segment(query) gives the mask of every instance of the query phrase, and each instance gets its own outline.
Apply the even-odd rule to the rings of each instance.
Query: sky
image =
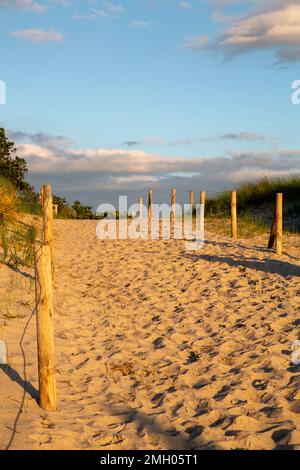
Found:
[[[0,80],[6,89],[6,104],[0,104],[0,123],[17,144],[18,154],[27,159],[29,170],[28,180],[38,189],[42,183],[51,183],[55,194],[65,196],[71,202],[78,199],[95,207],[102,202],[115,202],[118,194],[127,194],[132,202],[136,201],[138,193],[153,188],[160,202],[167,199],[173,186],[184,199],[186,190],[205,190],[210,194],[264,176],[300,174],[300,145],[299,140],[300,106],[292,103],[292,83],[300,78],[300,1],[294,0],[126,0],[112,1],[90,0],[0,0]]]

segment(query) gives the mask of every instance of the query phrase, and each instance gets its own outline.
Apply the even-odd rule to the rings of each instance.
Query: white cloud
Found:
[[[31,0],[0,0],[0,6],[8,7],[16,9],[23,11],[34,12],[41,13],[47,10],[47,6],[39,3],[36,3]]]
[[[150,21],[144,21],[140,20],[136,20],[131,23],[131,26],[136,27],[148,27],[153,23]]]
[[[227,55],[234,55],[257,50],[270,50],[274,52],[278,62],[295,62],[300,60],[300,0],[291,1],[271,0],[258,2],[254,1],[251,2],[255,7],[253,11],[245,16],[232,19],[229,27],[215,39],[209,40],[205,36],[199,35],[187,41],[185,47],[193,49],[201,49],[205,48],[218,50]],[[222,4],[233,3],[224,1]]]
[[[192,4],[190,2],[186,1],[182,1],[181,3],[180,1],[180,6],[182,9],[189,10],[193,10],[194,8]]]
[[[263,141],[268,140],[266,137],[255,133],[249,132],[241,132],[237,133],[227,133],[220,136],[220,139],[227,140],[231,140],[250,141]]]
[[[50,136],[44,133],[30,134],[19,132],[9,132],[10,137],[19,141],[18,148],[19,154],[25,158],[29,164],[30,171],[36,173],[81,173],[100,172],[104,174],[113,174],[121,176],[137,175],[150,176],[156,175],[165,176],[169,174],[186,172],[204,174],[211,172],[218,174],[224,168],[229,172],[227,178],[239,171],[250,168],[262,171],[278,171],[289,172],[295,170],[300,171],[300,150],[279,149],[262,152],[236,152],[220,157],[200,157],[196,158],[174,157],[166,157],[162,155],[135,150],[96,148],[77,149],[71,141],[61,136]],[[30,140],[30,143],[22,143],[26,140]]]
[[[74,19],[81,20],[93,20],[101,18],[108,19],[106,20],[118,19],[121,14],[125,13],[125,9],[122,5],[114,3],[109,1],[102,2],[102,3],[100,8],[90,8],[87,13],[78,13],[72,16]]]
[[[13,36],[19,39],[28,40],[26,41],[38,43],[51,42],[59,42],[63,41],[64,37],[62,34],[52,29],[47,31],[42,29],[37,29],[31,28],[33,29],[28,29],[16,31],[10,34]]]
[[[18,155],[25,158],[28,164],[29,172],[29,180],[37,188],[47,180],[53,184],[55,193],[94,204],[99,201],[99,197],[114,200],[117,194],[132,194],[133,198],[136,191],[143,192],[150,186],[156,190],[169,191],[171,187],[177,187],[179,193],[187,189],[199,189],[203,188],[209,191],[214,191],[235,186],[242,182],[253,180],[266,176],[272,177],[277,176],[300,175],[300,149],[292,150],[284,148],[259,152],[250,151],[246,152],[233,152],[218,156],[201,156],[194,158],[165,156],[148,152],[128,149],[88,148],[78,149],[72,141],[62,136],[53,136],[41,132],[33,134],[21,132],[9,132],[9,137],[17,142]],[[160,198],[158,192],[155,198]]]
[[[193,49],[195,50],[202,49],[209,44],[209,39],[207,36],[203,35],[199,35],[197,36],[193,36],[188,38],[184,44],[183,46],[184,48]]]

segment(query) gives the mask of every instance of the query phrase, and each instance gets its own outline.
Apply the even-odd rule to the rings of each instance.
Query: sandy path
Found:
[[[24,360],[19,343],[34,302],[32,280],[0,265],[1,296],[0,319],[6,303],[18,318],[8,320],[0,332],[0,337],[7,340],[11,356],[10,378],[1,369],[0,447],[51,449],[169,449],[232,448],[255,449],[271,449],[279,445],[300,446],[300,366],[293,366],[290,361],[291,345],[299,337],[300,313],[300,237],[289,237],[286,254],[279,259],[263,248],[266,244],[265,237],[231,243],[227,238],[209,235],[204,249],[195,254],[185,252],[183,241],[98,241],[95,236],[95,221],[56,221],[56,241],[57,285],[55,297],[55,329],[59,410],[55,413],[44,413],[38,407],[34,398],[37,386],[36,369],[35,318],[31,318],[22,343],[26,362],[26,380],[30,383],[29,392],[24,395]]]

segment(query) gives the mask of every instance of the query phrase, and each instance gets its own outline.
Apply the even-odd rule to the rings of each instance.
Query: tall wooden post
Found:
[[[150,221],[152,218],[152,212],[153,196],[153,191],[151,190],[149,190],[148,199],[148,217]]]
[[[140,224],[142,223],[143,213],[143,199],[141,194],[139,197],[139,220]]]
[[[190,206],[191,214],[193,214],[194,202],[194,192],[190,190],[189,193],[189,202]]]
[[[41,408],[47,411],[54,411],[56,408],[56,389],[55,370],[54,347],[54,339],[52,319],[53,315],[52,275],[51,251],[50,245],[37,245],[35,248],[35,282],[36,304],[37,338],[38,364],[39,386],[39,404]]]
[[[203,234],[204,232],[204,223],[205,211],[205,207],[206,193],[203,191],[201,191],[200,194],[200,230]]]
[[[173,227],[175,219],[175,215],[176,197],[176,189],[172,189],[171,196],[171,224]]]
[[[175,217],[176,199],[176,189],[173,188],[171,194],[171,203],[170,222],[171,223],[170,232],[171,238],[173,238],[175,234],[174,229],[175,231],[175,225],[174,227],[175,221]]]
[[[276,248],[276,254],[281,255],[282,253],[282,242],[283,222],[283,197],[282,193],[277,193],[276,196],[276,240],[275,244]]]
[[[53,211],[52,192],[51,185],[43,185],[41,188],[40,196],[43,214],[43,225],[42,238],[43,244],[49,245],[51,254],[51,261],[52,277],[54,282],[54,261],[53,238]]]
[[[201,205],[205,205],[206,195],[207,194],[203,191],[201,191],[200,194],[200,203]]]
[[[236,191],[232,191],[231,194],[231,238],[233,239],[237,239],[237,195]]]

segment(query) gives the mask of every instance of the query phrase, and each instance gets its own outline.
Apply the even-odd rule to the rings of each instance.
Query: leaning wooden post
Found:
[[[46,244],[50,246],[51,258],[52,277],[54,281],[54,261],[53,238],[53,211],[52,192],[51,185],[43,185],[41,188],[41,202],[43,213],[43,225],[42,238],[43,244]]]
[[[282,253],[282,242],[283,222],[283,197],[282,193],[277,193],[276,196],[276,240],[275,244],[276,248],[276,254],[281,255]]]
[[[47,411],[54,411],[56,408],[56,389],[55,370],[54,347],[54,339],[52,319],[53,315],[52,275],[51,250],[50,245],[36,245],[35,250],[35,283],[36,305],[37,339],[38,363],[39,387],[39,404],[41,408]]]
[[[236,191],[232,191],[231,194],[231,238],[233,239],[237,239],[237,195]]]

